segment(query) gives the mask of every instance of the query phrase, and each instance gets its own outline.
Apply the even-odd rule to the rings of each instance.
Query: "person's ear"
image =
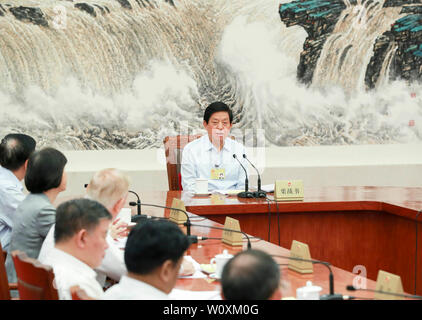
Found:
[[[126,201],[126,197],[122,197],[124,198],[120,198],[114,205],[112,209],[115,215],[114,214],[114,218],[115,218],[122,208],[123,208]]]
[[[78,248],[85,248],[87,244],[87,231],[86,229],[82,229],[78,231],[75,237],[75,241]]]
[[[207,129],[208,124],[204,119],[203,124],[204,128]]]
[[[162,265],[160,271],[160,276],[161,280],[165,283],[168,283],[172,278],[173,273],[174,269],[174,263],[170,260],[166,260]]]
[[[27,167],[29,159],[27,159],[24,164],[24,169],[26,172],[27,168]]]

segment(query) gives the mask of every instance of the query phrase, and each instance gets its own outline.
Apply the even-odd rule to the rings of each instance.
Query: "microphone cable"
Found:
[[[278,235],[278,245],[281,246],[280,237],[280,214],[278,205],[278,201],[274,200],[276,199],[271,199],[266,196],[267,201],[271,201],[275,203],[276,204],[277,216]]]

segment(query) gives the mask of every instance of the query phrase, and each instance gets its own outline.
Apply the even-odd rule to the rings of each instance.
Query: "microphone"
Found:
[[[422,300],[422,296],[396,293],[387,292],[379,290],[370,289],[366,289],[356,288],[352,285],[347,285],[346,288],[349,291],[365,291],[390,295],[398,297],[402,297],[415,299]]]
[[[321,264],[327,267],[329,271],[329,294],[322,295],[319,300],[343,300],[343,295],[334,293],[334,278],[330,265],[330,263],[324,261],[307,259],[298,258],[287,256],[275,255],[271,255],[274,257],[284,258],[297,261],[310,262],[314,264]]]
[[[246,170],[237,157],[236,154],[233,154],[233,158],[235,158],[239,163],[243,169],[245,173],[245,191],[238,194],[236,195],[240,198],[254,198],[254,197],[253,193],[248,191],[248,177],[247,172]]]
[[[246,154],[243,154],[243,158],[247,160],[256,171],[258,176],[258,190],[255,192],[253,192],[255,198],[266,198],[266,192],[262,190],[261,189],[261,180],[260,175],[258,170],[246,156]]]
[[[140,216],[141,214],[141,203],[140,198],[136,192],[129,190],[128,191],[128,192],[133,193],[137,198],[136,207],[137,205],[137,215]]]
[[[199,227],[203,227],[213,229],[221,230],[226,231],[230,231],[238,233],[241,233],[246,236],[248,242],[247,247],[249,249],[251,249],[251,244],[249,236],[244,232],[240,230],[241,231],[237,230],[231,229],[219,227],[211,226],[196,224],[191,224],[191,226]],[[186,223],[185,224],[186,226]]]
[[[183,224],[187,227],[187,236],[189,236],[191,235],[191,231],[190,226],[193,224],[191,224],[189,216],[186,211],[185,211],[181,209],[172,207],[157,205],[153,204],[149,204],[143,203],[144,206],[147,206],[161,208],[170,209],[182,212],[186,215],[188,221]],[[133,206],[137,204],[133,202],[131,202],[130,201],[129,205]],[[166,217],[165,219],[167,219]],[[135,222],[134,220],[133,222]]]

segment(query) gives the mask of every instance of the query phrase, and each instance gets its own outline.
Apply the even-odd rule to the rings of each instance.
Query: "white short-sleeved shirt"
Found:
[[[118,248],[109,233],[108,232],[106,239],[109,246],[105,251],[105,255],[100,266],[94,270],[97,272],[97,279],[100,285],[104,286],[105,282],[107,276],[116,281],[120,280],[121,276],[127,273],[127,270],[124,261],[124,251]],[[37,259],[41,261],[46,259],[52,249],[54,249],[55,242],[54,237],[55,223],[51,228],[44,241]]]
[[[119,283],[109,288],[104,294],[102,299],[107,300],[168,300],[168,295],[160,290],[146,283],[132,278],[127,276],[122,276],[122,277]]]
[[[0,166],[0,242],[2,246],[3,250],[8,251],[11,239],[12,229],[14,225],[14,218],[17,207],[22,202],[25,197],[23,193],[23,188],[22,184],[13,173],[9,170]]]
[[[195,180],[199,178],[208,179],[208,191],[221,190],[244,189],[245,185],[245,173],[238,161],[233,156],[234,153],[247,171],[248,171],[247,161],[242,157],[245,152],[245,147],[241,144],[228,137],[225,139],[223,148],[220,152],[211,142],[208,135],[205,135],[189,143],[184,147],[182,155],[181,170],[182,184],[183,190],[195,192]],[[211,179],[211,169],[224,169],[225,174],[224,179]]]
[[[87,295],[95,299],[101,299],[104,293],[103,289],[96,279],[96,272],[89,266],[75,257],[61,250],[54,247],[49,252],[47,256],[39,262],[52,267],[55,275],[55,284],[58,291],[59,299],[62,300],[71,300],[70,287],[77,285],[85,291]]]

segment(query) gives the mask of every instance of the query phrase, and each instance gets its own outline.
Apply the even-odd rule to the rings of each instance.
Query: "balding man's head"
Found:
[[[225,264],[222,274],[222,292],[225,299],[230,300],[265,300],[271,298],[278,288],[280,280],[280,274],[279,267],[272,257],[268,254],[259,250],[249,250],[240,252]]]
[[[119,170],[112,168],[107,168],[95,173],[87,187],[87,196],[103,204],[112,214],[114,218],[123,206],[127,197],[129,186],[129,180],[127,176]]]

